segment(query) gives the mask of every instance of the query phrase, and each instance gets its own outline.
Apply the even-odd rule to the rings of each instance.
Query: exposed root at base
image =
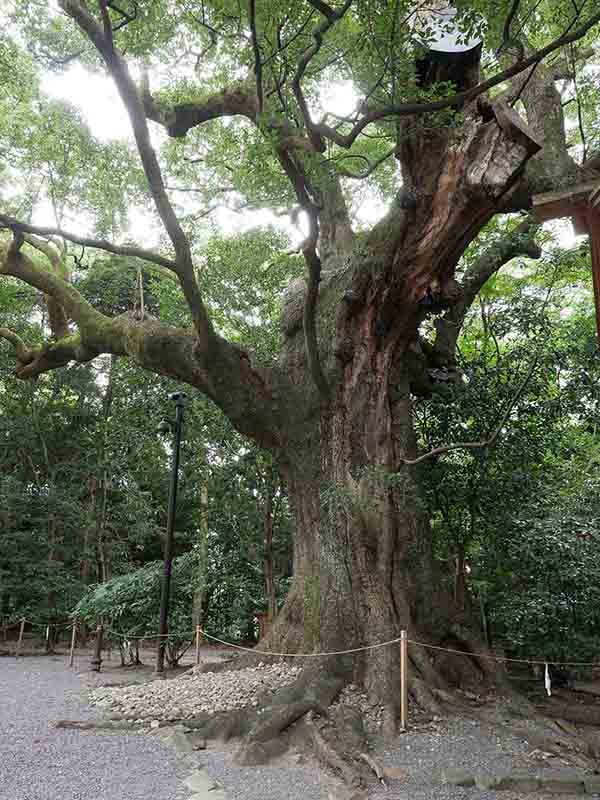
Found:
[[[219,739],[225,741],[236,739],[240,741],[235,757],[236,763],[244,765],[256,765],[281,755],[289,748],[314,755],[340,778],[357,798],[363,797],[362,790],[374,762],[367,756],[368,745],[361,712],[343,703],[331,707],[346,684],[346,679],[320,668],[306,668],[294,683],[281,689],[274,695],[260,697],[258,708],[241,710],[217,715],[204,715],[193,720],[182,721],[202,740]]]

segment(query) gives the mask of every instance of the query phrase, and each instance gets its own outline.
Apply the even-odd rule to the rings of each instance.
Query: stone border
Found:
[[[189,800],[227,800],[227,796],[221,784],[210,777],[207,773],[199,764],[194,743],[190,735],[185,733],[182,724],[171,727],[163,727],[156,729],[161,741],[174,747],[178,759],[182,764],[191,769],[189,776],[182,780],[191,793]]]
[[[442,771],[442,779],[444,783],[456,786],[467,787],[476,787],[481,790],[492,790],[496,791],[509,790],[527,793],[539,791],[549,794],[600,795],[600,776],[583,776],[577,773],[570,773],[562,775],[549,776],[518,773],[509,773],[501,775],[473,774],[458,770],[447,769]]]

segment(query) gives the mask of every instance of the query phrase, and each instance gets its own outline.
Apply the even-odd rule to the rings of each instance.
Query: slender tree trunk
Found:
[[[208,542],[209,516],[209,505],[208,482],[206,477],[202,477],[200,489],[200,515],[199,536],[196,549],[197,560],[196,585],[194,593],[192,621],[194,626],[204,624],[206,600],[207,570]]]
[[[457,546],[457,551],[455,569],[454,599],[457,607],[460,609],[465,609],[466,593],[466,568],[464,544],[461,540]]]
[[[271,473],[265,486],[264,525],[264,562],[263,567],[265,587],[265,594],[267,602],[267,626],[270,627],[274,620],[277,614],[276,589],[274,571],[273,534],[273,503],[275,488]]]
[[[103,400],[103,425],[101,447],[99,455],[99,460],[102,465],[102,473],[99,483],[100,495],[99,502],[96,494],[95,503],[95,531],[96,544],[101,583],[110,580],[110,561],[106,545],[106,540],[108,509],[109,472],[107,466],[108,429],[114,396],[115,386],[117,357],[113,355],[110,360],[110,364],[108,372],[108,379]]]

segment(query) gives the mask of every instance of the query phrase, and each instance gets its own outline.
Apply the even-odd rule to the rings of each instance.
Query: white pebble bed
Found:
[[[188,719],[202,713],[213,713],[229,711],[259,705],[259,697],[267,693],[274,693],[279,689],[291,683],[298,677],[301,667],[278,663],[266,665],[261,663],[257,667],[214,673],[203,673],[194,669],[177,678],[166,680],[156,680],[145,684],[122,687],[103,687],[91,691],[91,703],[100,712],[140,722],[153,721],[170,721]]]

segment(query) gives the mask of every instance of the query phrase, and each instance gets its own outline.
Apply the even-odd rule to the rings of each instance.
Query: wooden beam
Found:
[[[565,217],[572,217],[580,212],[584,213],[589,205],[590,193],[598,189],[598,183],[592,183],[578,184],[563,191],[534,195],[532,199],[532,212],[535,220],[540,223],[553,219]]]
[[[572,222],[575,235],[582,235],[589,234],[588,211],[588,207],[584,206],[578,206],[573,211]]]

